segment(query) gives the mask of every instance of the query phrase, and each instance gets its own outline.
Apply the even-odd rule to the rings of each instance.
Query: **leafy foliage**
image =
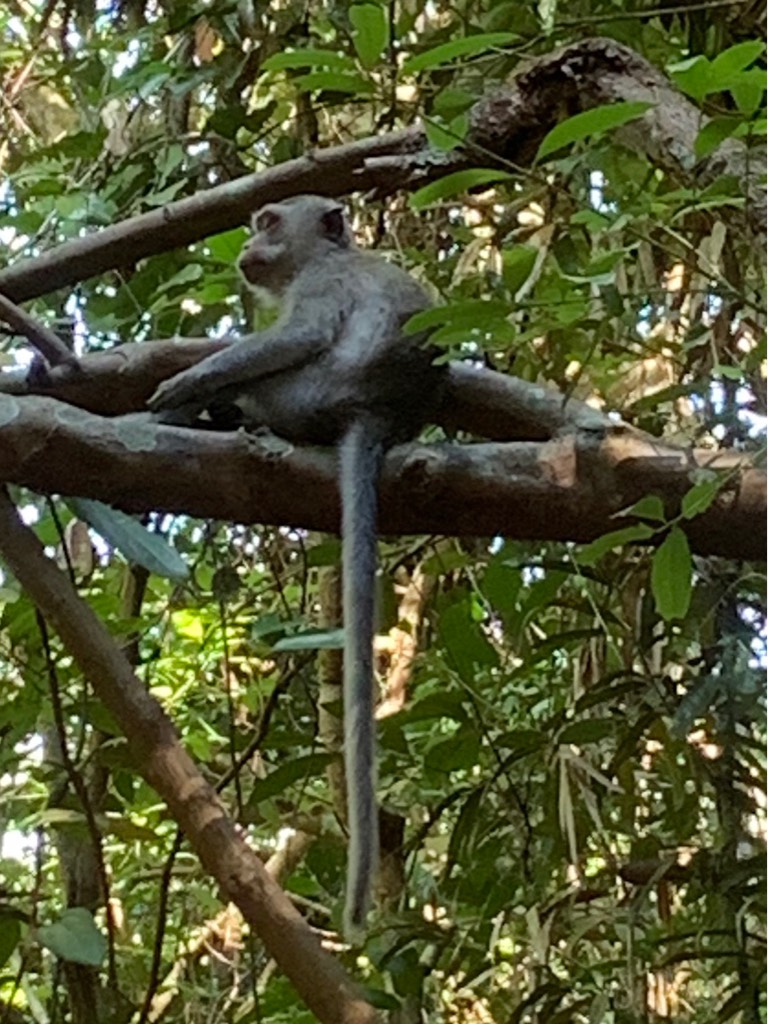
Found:
[[[600,1022],[762,1020],[765,617],[762,581],[754,567],[692,557],[680,523],[703,513],[729,480],[709,474],[669,509],[653,494],[592,545],[399,540],[383,546],[381,674],[390,686],[405,671],[408,701],[380,722],[380,794],[392,823],[380,909],[361,961],[343,952],[377,1005],[429,1021]],[[749,7],[626,9],[607,0],[558,3],[193,3],[29,3],[0,10],[2,260],[9,262],[313,149],[425,118],[432,143],[449,150],[465,138],[471,104],[535,56],[599,28],[653,61],[709,116],[695,146],[701,158],[727,138],[751,140],[763,130],[763,47]],[[478,166],[388,203],[386,231],[369,201],[353,209],[363,238],[390,248],[444,300],[410,327],[433,327],[435,344],[614,409],[640,428],[681,441],[756,451],[765,412],[759,340],[765,309],[759,260],[738,224],[745,197],[734,180],[680,181],[623,143],[618,129],[644,113],[643,104],[621,103],[565,119],[546,137],[533,170]],[[1,589],[4,695],[0,707],[0,1000],[41,1020],[65,1019],[59,964],[99,965],[104,1020],[127,1019],[105,996],[113,988],[135,1009],[167,983],[172,995],[158,1013],[167,1021],[309,1020],[236,917],[227,916],[101,707],[8,574]],[[304,840],[280,879],[319,929],[338,926],[346,853],[336,799],[337,755],[323,746],[336,693],[324,684],[338,642],[318,580],[337,562],[338,543],[287,529],[251,529],[156,516],[147,535],[128,523],[25,493],[28,520],[61,557],[74,512],[98,529],[88,570],[68,559],[82,593],[126,649],[250,839],[267,857]],[[78,349],[104,349],[119,340],[215,333],[253,321],[233,264],[245,233],[238,229],[38,299],[30,310],[47,323],[69,322]],[[400,653],[413,640],[422,644],[413,666]]]

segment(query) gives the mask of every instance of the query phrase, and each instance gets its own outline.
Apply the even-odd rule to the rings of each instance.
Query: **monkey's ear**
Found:
[[[254,231],[262,232],[274,230],[281,224],[282,220],[281,214],[269,207],[265,207],[255,213],[252,219],[252,227]]]
[[[339,206],[323,214],[321,218],[321,223],[325,237],[333,241],[340,242],[344,240],[346,236],[346,224],[343,210]]]

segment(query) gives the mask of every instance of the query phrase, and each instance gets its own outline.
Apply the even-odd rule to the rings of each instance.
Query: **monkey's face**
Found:
[[[243,249],[238,262],[239,269],[248,283],[278,293],[284,290],[304,266],[317,260],[330,251],[348,248],[353,244],[352,235],[345,219],[342,207],[336,201],[320,196],[304,195],[262,207],[252,218],[253,236]]]

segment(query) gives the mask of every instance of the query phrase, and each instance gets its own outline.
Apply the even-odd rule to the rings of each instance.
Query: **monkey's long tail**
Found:
[[[377,555],[377,493],[384,448],[380,433],[372,422],[359,421],[350,428],[340,445],[340,487],[342,510],[344,654],[343,696],[344,704],[344,744],[349,842],[344,929],[349,940],[361,937],[370,901],[379,852],[374,709],[373,645]]]

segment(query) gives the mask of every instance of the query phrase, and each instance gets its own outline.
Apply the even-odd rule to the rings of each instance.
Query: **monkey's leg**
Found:
[[[376,799],[376,770],[373,678],[373,644],[377,553],[376,548],[377,488],[383,457],[383,446],[379,432],[373,424],[360,420],[349,429],[340,446],[340,485],[342,509],[344,654],[343,692],[344,706],[344,744],[349,842],[344,929],[348,938],[355,940],[363,931],[378,859],[378,811]]]

